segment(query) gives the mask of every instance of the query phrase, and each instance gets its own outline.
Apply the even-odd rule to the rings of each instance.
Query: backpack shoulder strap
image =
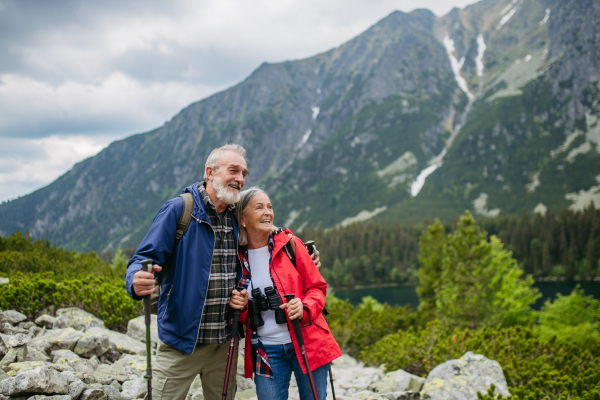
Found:
[[[190,224],[194,207],[194,202],[193,195],[188,192],[177,196],[183,198],[183,209],[178,222],[177,227],[173,249],[170,256],[168,260],[163,267],[161,283],[161,287],[171,265],[171,262],[180,241],[183,236],[186,232]]]
[[[287,235],[291,237],[291,240],[287,242],[285,246],[286,252],[286,253],[290,259],[295,269],[296,267],[295,243],[295,240],[294,242],[293,235]]]

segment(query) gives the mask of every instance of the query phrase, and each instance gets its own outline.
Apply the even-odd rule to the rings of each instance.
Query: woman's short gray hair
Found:
[[[245,158],[246,156],[246,151],[241,145],[230,143],[232,144],[227,144],[219,148],[214,149],[210,154],[206,161],[203,179],[205,181],[207,180],[206,169],[207,167],[211,167],[212,169],[216,171],[220,163],[220,158],[222,154],[226,151],[233,151],[239,154]]]
[[[255,186],[241,192],[240,199],[236,204],[235,212],[239,225],[238,245],[244,246],[248,246],[248,237],[247,233],[246,228],[241,225],[241,219],[252,200],[257,196],[262,193],[268,196],[267,192],[261,188]],[[271,232],[273,233],[277,232],[278,228],[273,225]]]

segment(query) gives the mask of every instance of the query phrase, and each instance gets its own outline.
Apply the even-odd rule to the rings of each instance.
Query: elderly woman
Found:
[[[251,378],[253,371],[258,400],[279,400],[288,398],[288,391],[292,370],[295,375],[301,400],[308,400],[313,398],[309,381],[292,325],[291,320],[300,319],[309,362],[319,398],[323,400],[326,396],[328,366],[331,361],[341,356],[341,351],[331,333],[322,313],[325,304],[326,284],[302,242],[289,231],[276,228],[273,224],[274,211],[267,193],[261,189],[254,187],[243,192],[236,208],[236,214],[240,224],[239,251],[245,273],[241,283],[250,290],[250,303],[240,319],[247,325],[244,366],[246,377]],[[296,297],[288,303],[283,295],[294,293]],[[289,240],[295,242],[295,256],[290,250]],[[295,266],[290,259],[295,257]]]

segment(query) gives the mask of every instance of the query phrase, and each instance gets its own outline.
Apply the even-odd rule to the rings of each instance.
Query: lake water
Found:
[[[396,287],[368,288],[364,289],[343,290],[335,291],[335,296],[341,299],[349,299],[352,304],[357,306],[361,301],[362,297],[371,296],[382,303],[386,302],[391,305],[404,305],[411,304],[414,309],[418,308],[419,300],[416,291],[416,286],[398,286]],[[557,282],[536,282],[534,286],[538,288],[542,294],[542,298],[537,301],[533,308],[539,310],[546,299],[555,299],[557,292],[567,296],[579,284],[584,291],[586,295],[591,295],[600,300],[600,281],[571,282],[559,281]]]

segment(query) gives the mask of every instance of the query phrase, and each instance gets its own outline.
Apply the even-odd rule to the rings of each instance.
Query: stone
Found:
[[[146,335],[145,316],[141,316],[131,320],[128,322],[126,335],[141,342],[146,343]],[[151,337],[151,341],[154,348],[157,345],[159,338],[158,339],[157,316],[155,315],[151,315],[151,325],[150,329]]]
[[[3,284],[8,284],[10,283],[10,279],[9,278],[1,277],[0,278],[0,285]]]
[[[76,376],[73,371],[64,371],[60,374],[66,378],[68,383],[70,384],[73,382],[77,381],[81,381],[81,379]]]
[[[78,360],[82,358],[76,354],[72,351],[67,349],[60,349],[58,350],[54,350],[51,352],[52,362],[55,362],[60,359],[67,359]]]
[[[24,334],[20,333],[13,335],[2,335],[2,339],[5,345],[10,348],[15,347],[19,347],[30,342],[31,338],[28,336]]]
[[[113,380],[110,385],[112,386],[120,392],[121,392],[122,388],[122,386],[117,380]]]
[[[85,359],[75,359],[59,358],[55,363],[56,365],[71,368],[75,372],[85,373],[89,374],[93,374],[98,367],[98,363],[91,360]]]
[[[69,327],[62,329],[54,329],[49,331],[41,337],[37,337],[33,342],[42,342],[46,344],[46,352],[49,353],[53,350],[64,349],[73,350],[77,343],[84,333]]]
[[[63,308],[56,311],[57,316],[52,327],[54,329],[60,329],[70,327],[80,331],[86,331],[91,328],[96,327],[104,327],[104,322],[95,316],[77,307],[72,307],[68,308]]]
[[[42,327],[49,328],[53,328],[53,325],[56,318],[47,314],[43,314],[35,320],[36,324]]]
[[[11,364],[19,362],[24,362],[27,356],[27,346],[20,347],[10,348],[6,355],[2,359],[0,362],[0,369],[6,370]]]
[[[58,395],[50,396],[40,395],[36,395],[31,397],[30,397],[26,400],[72,400],[72,397],[68,395]]]
[[[0,322],[7,322],[11,324],[11,325],[15,325],[26,320],[28,318],[23,314],[14,310],[6,310],[8,311],[4,311],[0,312]]]
[[[2,381],[9,378],[10,377],[4,370],[0,369],[0,381]]]
[[[498,362],[489,359],[482,355],[476,354],[469,351],[464,356],[457,360],[450,360],[434,368],[429,374],[423,386],[421,393],[421,399],[450,400],[473,400],[477,399],[477,392],[485,394],[492,384],[496,386],[496,393],[501,394],[505,397],[511,396],[510,395],[503,371]]]
[[[28,371],[43,367],[52,368],[61,372],[65,369],[49,362],[41,361],[27,361],[25,362],[21,362],[13,363],[8,366],[8,369],[15,372],[17,374]]]
[[[85,373],[78,372],[74,372],[75,376],[79,378],[81,380],[88,385],[95,384],[93,383],[98,383],[94,375]]]
[[[18,322],[17,326],[22,329],[29,330],[31,327],[35,326],[34,322],[30,321],[24,321],[19,323]]]
[[[86,333],[102,334],[103,333],[107,335],[110,344],[113,350],[115,350],[121,353],[133,354],[137,354],[142,356],[146,356],[146,349],[145,345],[139,341],[132,338],[124,334],[116,332],[103,328],[94,327],[94,328],[89,329]]]
[[[121,366],[116,364],[112,365],[100,364],[96,370],[93,374],[97,381],[97,382],[105,385],[109,385],[114,379],[121,383],[129,379],[130,371]]]
[[[33,346],[27,345],[27,354],[25,358],[25,361],[44,361],[46,362],[51,360],[49,356],[43,351],[38,348],[37,346]]]
[[[129,366],[138,371],[145,374],[147,363],[146,357],[142,356],[128,354],[124,354],[114,363],[125,367]],[[151,361],[152,365],[155,365],[155,357],[153,354]]]
[[[381,377],[381,380],[371,385],[369,389],[379,393],[412,391],[419,392],[425,382],[425,378],[420,377],[409,373],[400,369],[399,370],[388,372]]]
[[[123,384],[123,390],[121,393],[122,398],[125,400],[129,400],[141,398],[145,397],[147,393],[147,382],[142,378],[136,378],[136,379],[125,381]]]
[[[101,385],[95,384],[91,384],[88,388],[84,390],[79,399],[80,400],[108,400],[108,397]]]
[[[255,384],[252,378],[246,378],[242,375],[238,374],[236,378],[237,390],[238,392],[243,391],[248,389],[252,389],[255,390],[256,388]]]
[[[122,395],[121,397],[120,391],[113,386],[111,385],[103,385],[102,388],[106,394],[108,399],[109,400],[122,400]]]
[[[80,338],[75,347],[74,352],[80,356],[88,358],[94,355],[101,356],[108,352],[112,348],[108,336],[105,332],[91,330],[87,332]]]
[[[68,393],[71,397],[72,399],[76,399],[87,389],[87,385],[82,381],[78,379],[77,380],[70,383],[68,389]]]
[[[32,370],[23,372],[12,378],[7,379],[0,382],[2,393],[9,396],[16,396],[28,394],[68,394],[68,388],[67,379],[54,369],[42,367]]]

